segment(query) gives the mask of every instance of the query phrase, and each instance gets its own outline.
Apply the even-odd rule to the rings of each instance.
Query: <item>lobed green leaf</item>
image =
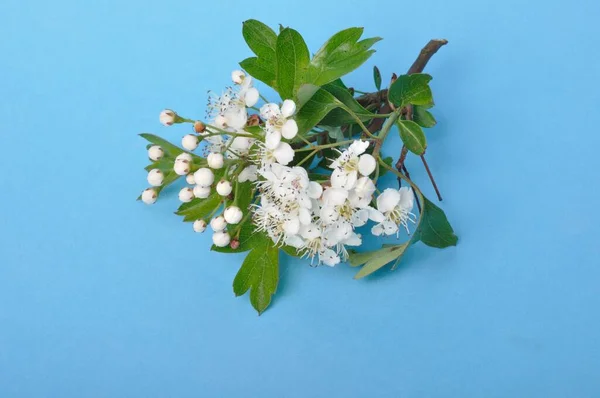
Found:
[[[432,77],[427,74],[413,74],[409,75],[400,75],[397,79],[390,87],[388,93],[388,100],[398,107],[403,107],[409,104],[418,105],[427,105],[433,102],[432,92],[428,84]]]

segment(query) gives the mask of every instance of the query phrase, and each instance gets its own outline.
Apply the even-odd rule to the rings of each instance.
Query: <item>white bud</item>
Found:
[[[211,169],[207,168],[199,168],[194,174],[195,183],[203,187],[209,187],[214,181],[214,175]]]
[[[200,233],[204,232],[206,230],[207,224],[205,220],[199,219],[201,220],[196,220],[193,224],[193,228],[195,232]]]
[[[244,72],[240,70],[234,70],[231,75],[232,81],[236,84],[241,84],[246,76]]]
[[[196,184],[195,183],[194,175],[191,173],[186,176],[186,183],[192,185]]]
[[[224,159],[222,154],[220,153],[210,153],[207,157],[207,162],[209,167],[213,169],[219,169],[223,167],[224,163]]]
[[[240,222],[243,217],[243,214],[239,207],[235,206],[231,206],[227,208],[226,208],[224,212],[224,217],[225,221],[229,224],[236,224]]]
[[[147,176],[147,180],[150,185],[153,186],[158,186],[162,185],[164,177],[164,175],[162,171],[158,169],[154,169],[150,170]]]
[[[214,218],[213,218],[210,223],[211,228],[216,232],[222,231],[226,228],[227,224],[223,216],[219,216]]]
[[[360,156],[358,165],[358,169],[360,173],[364,176],[368,176],[375,171],[376,165],[377,163],[375,159],[372,155],[368,154],[364,154]]]
[[[155,161],[159,160],[164,156],[164,152],[162,148],[158,145],[154,145],[149,148],[148,149],[148,156],[150,160]]]
[[[227,232],[219,231],[220,232],[215,232],[212,237],[213,243],[218,247],[223,247],[227,246],[230,242],[230,236]]]
[[[232,186],[230,182],[225,180],[220,180],[216,187],[217,192],[222,196],[226,196],[230,194],[232,191]]]
[[[150,205],[155,203],[158,197],[158,195],[155,189],[151,188],[148,188],[142,192],[141,197],[142,201],[146,204]]]
[[[175,158],[175,162],[186,162],[191,163],[193,159],[191,155],[189,153],[183,152],[180,154]]]
[[[297,134],[298,130],[298,127],[296,121],[292,119],[288,119],[282,127],[281,129],[281,133],[283,137],[289,140],[294,138]]]
[[[210,196],[211,191],[211,187],[204,187],[197,185],[193,188],[194,197],[195,196],[196,198],[203,199],[208,198],[208,196]]]
[[[179,200],[182,202],[186,203],[191,201],[194,197],[193,191],[190,187],[186,187],[182,189],[181,189],[179,193]]]
[[[181,176],[183,176],[189,174],[191,170],[191,167],[189,162],[185,162],[181,161],[180,162],[176,161],[174,164],[174,169],[175,173]]]
[[[159,117],[160,123],[161,123],[166,126],[171,126],[175,121],[177,113],[169,109],[166,109],[161,112]]]
[[[189,151],[193,151],[197,148],[199,144],[199,140],[197,136],[193,134],[187,134],[189,135],[185,135],[182,139],[182,147]]]

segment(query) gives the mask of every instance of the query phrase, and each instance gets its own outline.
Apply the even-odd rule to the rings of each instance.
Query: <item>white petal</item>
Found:
[[[373,226],[371,230],[371,233],[375,236],[380,236],[383,234],[384,230],[382,224],[378,224],[374,226]]]
[[[398,225],[395,223],[389,220],[386,220],[381,224],[386,235],[390,235],[395,234],[398,230]]]
[[[376,167],[376,161],[374,157],[372,155],[368,154],[364,154],[360,156],[359,161],[358,168],[360,173],[364,176],[368,176],[374,172]]]
[[[306,208],[300,208],[299,211],[299,219],[302,225],[308,225],[311,223],[312,219],[311,212]]]
[[[226,120],[226,125],[233,128],[237,129],[241,129],[246,125],[247,121],[247,113],[245,108],[234,108],[225,112],[224,116]]]
[[[350,236],[343,242],[345,245],[352,246],[359,246],[362,244],[362,240],[360,236],[354,232],[350,234]]]
[[[328,204],[333,206],[340,205],[344,204],[348,196],[348,191],[344,189],[340,188],[329,188],[324,191],[322,200],[324,204]]]
[[[271,119],[269,118],[280,116],[281,112],[278,105],[273,103],[270,103],[263,105],[260,110],[260,114],[261,118],[266,119]]]
[[[402,187],[399,191],[401,197],[399,203],[400,207],[405,210],[410,212],[412,210],[414,203],[414,194],[411,188],[407,187]]]
[[[311,240],[319,237],[321,234],[320,228],[315,224],[312,223],[307,225],[302,225],[300,229],[300,234],[303,238]]]
[[[322,188],[321,184],[318,183],[313,181],[310,181],[310,182],[307,189],[307,193],[309,197],[313,199],[317,199],[320,198],[323,192],[323,188]]]
[[[323,223],[327,224],[331,224],[338,220],[339,218],[339,214],[336,210],[334,206],[330,206],[326,205],[320,211],[319,215]]]
[[[388,212],[395,208],[398,203],[400,199],[400,195],[399,191],[391,188],[387,188],[377,197],[377,206],[378,210],[384,213]]]
[[[343,188],[345,185],[348,178],[348,174],[341,169],[337,168],[335,169],[334,169],[331,175],[331,186],[334,188]]]
[[[360,155],[365,152],[369,145],[369,142],[367,141],[356,140],[350,145],[349,150],[352,152],[356,155]]]
[[[281,132],[283,136],[283,137],[289,140],[293,139],[296,136],[298,132],[298,127],[296,121],[292,119],[285,121],[285,124],[281,127]]]
[[[385,218],[384,214],[377,210],[371,207],[367,207],[366,209],[367,209],[369,215],[369,219],[370,219],[375,222],[379,223],[384,222]]]
[[[270,130],[272,131],[267,131],[265,139],[265,144],[268,149],[274,149],[278,147],[281,141],[281,134],[280,132],[275,130]]]
[[[283,102],[281,109],[281,114],[286,118],[288,118],[295,114],[296,109],[296,105],[294,101],[288,99]]]
[[[300,236],[296,235],[291,235],[293,236],[288,236],[285,240],[285,244],[293,247],[298,249],[303,247],[304,245],[304,241]]]
[[[286,165],[292,161],[294,157],[294,151],[292,147],[288,144],[284,142],[280,142],[279,146],[275,149],[273,154],[277,160],[277,162],[283,165]]]
[[[319,253],[319,260],[324,264],[329,266],[333,266],[339,263],[340,262],[340,258],[339,257],[333,250],[330,249],[326,249]]]
[[[347,190],[351,190],[355,185],[357,181],[358,175],[359,174],[355,171],[351,171],[348,175],[347,179],[343,187],[343,188]]]
[[[259,96],[259,91],[255,88],[249,88],[246,92],[244,96],[244,101],[247,107],[253,107],[258,102]]]
[[[364,225],[365,225],[369,218],[369,211],[366,209],[361,209],[357,211],[352,215],[352,223],[354,227],[360,227]]]
[[[298,218],[292,218],[284,222],[284,224],[283,228],[286,234],[289,235],[295,235],[299,232],[300,226],[300,222]]]

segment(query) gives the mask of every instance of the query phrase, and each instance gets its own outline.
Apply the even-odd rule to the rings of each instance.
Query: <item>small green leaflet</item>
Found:
[[[242,33],[245,40],[249,47],[257,56],[248,58],[240,62],[240,66],[255,78],[262,81],[272,87],[276,88],[276,50],[277,34],[268,26],[256,20],[248,20],[243,23]]]
[[[420,125],[422,127],[426,128],[430,128],[436,125],[436,121],[433,115],[427,110],[429,106],[425,106],[413,105],[413,121]]]
[[[317,52],[310,63],[307,82],[320,86],[333,81],[349,73],[357,68],[365,62],[375,51],[369,49],[382,38],[371,38],[360,41],[358,41],[363,32],[363,28],[353,27],[341,31],[333,35]]]
[[[374,80],[375,85],[378,91],[380,91],[382,82],[381,74],[377,66],[374,66],[373,70]]]
[[[399,120],[397,123],[399,130],[400,136],[403,142],[409,150],[417,155],[423,155],[427,146],[427,143],[425,135],[422,129],[418,124],[413,121],[409,120]]]
[[[323,86],[322,88],[330,93],[346,106],[331,111],[319,124],[334,126],[341,126],[347,124],[353,123],[356,121],[350,113],[350,110],[361,119],[361,121],[365,122],[371,119],[373,114],[358,103],[342,82],[338,79],[337,81]],[[339,85],[335,82],[340,82]]]
[[[310,59],[309,51],[301,35],[296,31],[290,28],[284,28],[277,38],[276,45],[276,79],[277,89],[282,99],[290,99],[295,98],[299,88],[304,82]]]
[[[397,79],[391,86],[388,93],[388,100],[398,107],[403,107],[409,104],[418,105],[427,105],[433,102],[432,92],[428,84],[432,77],[427,74],[413,74],[409,75],[400,75]]]
[[[259,237],[246,257],[233,282],[233,290],[236,296],[240,296],[250,290],[250,302],[260,316],[270,304],[272,296],[276,291],[278,283],[279,263],[278,259],[279,249],[275,247],[271,239],[262,233],[256,233]]]
[[[176,214],[184,217],[183,222],[193,222],[199,219],[203,219],[210,215],[211,213],[221,205],[222,197],[215,191],[207,199],[199,199],[197,198],[187,203],[183,203],[176,212]]]
[[[458,238],[455,234],[443,210],[426,198],[422,196],[423,210],[422,219],[419,225],[419,229],[414,235],[418,235],[418,239],[428,246],[438,248],[443,248],[456,245],[458,241]]]
[[[369,252],[359,253],[356,254],[351,265],[356,266],[363,264],[365,264],[354,277],[354,279],[359,279],[371,274],[378,270],[387,264],[403,255],[410,242],[411,241],[401,244],[383,248],[378,250]]]

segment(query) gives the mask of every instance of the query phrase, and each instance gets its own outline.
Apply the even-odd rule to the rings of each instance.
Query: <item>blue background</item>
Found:
[[[596,397],[600,395],[600,329],[598,175],[600,58],[597,53],[600,7],[595,0],[557,1],[350,1],[324,0],[243,2],[239,1],[44,1],[2,0],[0,12],[0,397]],[[207,90],[225,86],[236,63],[250,54],[241,37],[241,21],[250,18],[292,26],[302,33],[313,52],[333,33],[348,26],[365,26],[367,35],[384,37],[374,57],[347,81],[358,88],[372,90],[371,66],[378,64],[385,76],[406,70],[429,38],[444,37],[451,41],[429,63],[439,125],[429,133],[428,159],[445,197],[443,206],[461,239],[457,248],[437,250],[418,245],[411,249],[400,269],[355,282],[349,266],[312,268],[286,257],[281,267],[281,284],[272,307],[259,318],[245,296],[235,299],[230,286],[242,258],[208,252],[210,234],[198,235],[171,213],[177,206],[176,189],[152,208],[134,200],[145,185],[145,142],[135,134],[152,131],[177,142],[188,130],[181,126],[165,128],[158,123],[158,111],[168,106],[189,117],[203,117]],[[413,159],[408,165],[428,196],[434,197],[420,164]],[[388,145],[388,153],[395,154],[398,140]]]

